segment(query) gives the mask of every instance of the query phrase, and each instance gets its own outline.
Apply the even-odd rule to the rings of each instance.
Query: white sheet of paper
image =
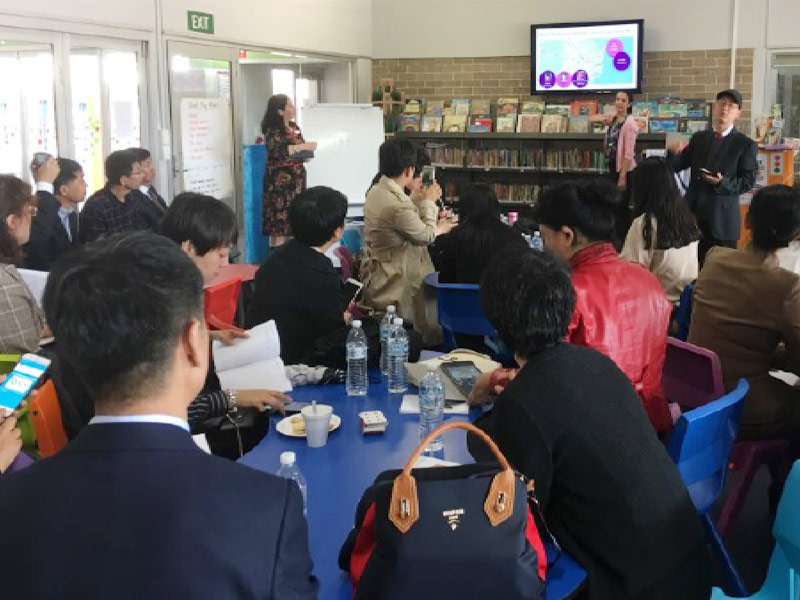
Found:
[[[404,395],[400,409],[400,414],[420,414],[419,399],[419,395]],[[459,403],[451,408],[445,407],[444,414],[455,415],[465,415],[469,414],[469,406],[465,403]]]
[[[436,458],[431,456],[427,456],[423,455],[414,464],[413,468],[445,467],[448,466],[458,466],[460,463],[445,460]]]
[[[276,326],[274,321],[268,321],[248,331],[250,337],[236,340],[233,346],[227,346],[219,342],[213,342],[212,347],[217,374],[223,389],[266,389],[284,392],[293,390],[291,384],[286,376],[284,365],[280,357],[280,341]]]
[[[18,271],[20,275],[25,282],[34,298],[36,299],[37,303],[41,308],[42,305],[42,300],[45,287],[49,274],[48,272],[25,269],[19,268]]]
[[[267,359],[280,357],[280,340],[274,320],[270,320],[249,330],[249,337],[236,339],[232,346],[227,346],[217,341],[213,342],[212,347],[215,363],[218,372],[225,371]]]

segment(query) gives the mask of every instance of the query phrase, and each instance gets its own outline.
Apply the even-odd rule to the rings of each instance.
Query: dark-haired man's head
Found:
[[[85,200],[87,188],[87,184],[84,178],[84,173],[80,164],[72,159],[64,158],[57,158],[60,170],[53,183],[54,190],[54,194],[61,204],[67,208],[73,208]]]
[[[547,189],[538,202],[535,217],[539,224],[542,237],[546,248],[564,260],[569,260],[575,253],[589,245],[599,242],[611,242],[615,225],[615,209],[619,196],[615,187],[603,180],[587,182],[568,182]]]
[[[784,185],[774,185],[760,189],[752,199],[748,215],[748,223],[751,230],[753,244],[759,248],[768,252],[787,247],[790,242],[800,238],[800,190]]]
[[[380,174],[396,181],[402,188],[407,187],[414,177],[418,156],[416,147],[410,140],[393,138],[386,141],[379,147],[379,170]]]
[[[514,247],[496,255],[485,269],[480,286],[480,300],[485,315],[497,330],[501,338],[518,359],[526,360],[538,352],[564,340],[574,310],[575,294],[567,265],[553,255],[522,247]]]
[[[155,168],[150,151],[144,148],[130,148],[129,150],[136,156],[139,161],[142,168],[142,174],[143,185],[150,185],[155,181],[156,175]]]
[[[295,240],[305,245],[321,249],[323,252],[340,239],[343,233],[348,202],[346,197],[341,192],[325,186],[317,186],[308,189],[294,200],[290,205],[288,213],[289,221]]]
[[[228,262],[229,250],[236,243],[238,234],[235,214],[225,203],[212,197],[192,192],[185,192],[176,196],[163,217],[160,228],[160,233],[179,245],[190,257],[201,272],[206,283],[211,281]]]
[[[136,154],[130,150],[118,150],[109,154],[105,162],[105,175],[109,186],[121,188],[120,192],[138,189],[143,183],[143,173],[140,161]]]
[[[67,357],[75,357],[70,362],[97,403],[97,412],[102,414],[147,413],[171,414],[185,419],[188,405],[203,386],[208,369],[208,334],[203,320],[202,277],[189,258],[170,240],[152,233],[139,232],[132,234],[118,234],[84,246],[65,256],[55,264],[48,278],[43,303],[47,319]]]

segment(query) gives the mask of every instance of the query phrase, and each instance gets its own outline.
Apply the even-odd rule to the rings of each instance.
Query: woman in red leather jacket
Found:
[[[669,430],[673,422],[663,391],[661,381],[666,349],[666,339],[671,307],[657,278],[642,266],[619,259],[611,241],[615,224],[615,210],[618,194],[611,186],[599,181],[587,183],[564,183],[545,192],[539,202],[536,216],[546,248],[570,264],[572,282],[577,295],[576,307],[568,330],[567,341],[596,349],[610,357],[632,382],[654,427],[659,432]]]

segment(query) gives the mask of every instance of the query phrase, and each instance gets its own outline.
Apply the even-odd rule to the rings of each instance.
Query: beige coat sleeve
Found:
[[[785,346],[785,354],[782,358],[783,365],[781,367],[796,374],[800,375],[800,280],[797,281],[785,299],[783,307],[783,328],[782,333]]]
[[[637,217],[630,226],[620,257],[624,260],[639,263],[649,269],[652,261],[653,251],[645,249],[645,242],[643,236],[643,217]],[[655,236],[655,226],[653,232]]]
[[[430,245],[435,240],[438,210],[435,204],[427,199],[416,203],[404,202],[395,215],[394,226],[399,234],[410,241],[413,245],[422,246]]]

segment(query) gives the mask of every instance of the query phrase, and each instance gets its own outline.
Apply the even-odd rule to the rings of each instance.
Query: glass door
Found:
[[[73,157],[82,165],[90,194],[104,186],[104,159],[111,151],[141,146],[140,82],[139,51],[135,49],[121,49],[85,46],[81,44],[70,49],[70,70],[72,105]]]
[[[30,179],[29,164],[34,153],[40,151],[48,152],[54,155],[58,154],[56,134],[56,117],[53,70],[53,46],[42,43],[0,39],[0,78],[4,83],[0,88],[0,172],[13,173],[25,179]]]
[[[169,41],[168,48],[169,82],[173,155],[174,193],[189,191],[210,195],[223,201],[236,211],[234,175],[234,142],[232,120],[231,76],[235,57],[234,49]]]

